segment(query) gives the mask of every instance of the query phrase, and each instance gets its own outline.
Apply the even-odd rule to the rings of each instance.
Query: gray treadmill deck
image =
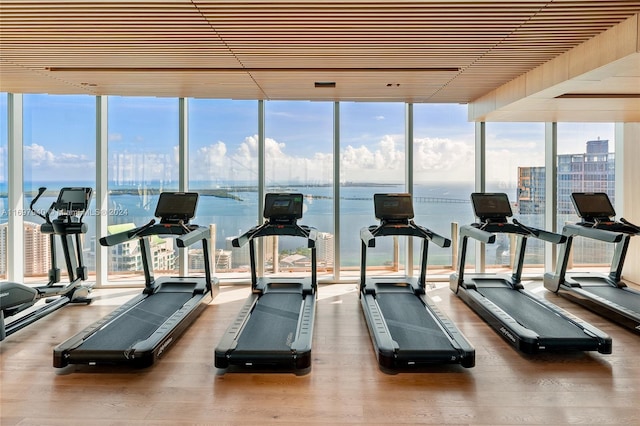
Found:
[[[289,293],[275,292],[262,295],[255,306],[247,323],[238,338],[235,351],[288,351],[296,336],[296,331],[302,303],[302,296],[300,292]]]
[[[586,336],[581,328],[566,319],[559,316],[554,312],[527,295],[511,288],[499,279],[474,280],[477,286],[477,292],[499,307],[520,324],[530,330],[536,332],[539,336],[547,338],[582,338]]]
[[[73,350],[110,351],[124,351],[132,347],[135,343],[146,339],[162,325],[170,316],[181,308],[193,295],[188,292],[158,292],[144,299],[134,307],[118,317],[108,324],[97,333],[85,340],[80,347]]]
[[[398,343],[400,351],[405,350],[411,351],[430,350],[445,351],[455,350],[448,337],[430,313],[426,310],[425,306],[418,296],[409,291],[405,292],[392,291],[387,293],[383,291],[376,293],[376,299],[386,322],[392,338]]]

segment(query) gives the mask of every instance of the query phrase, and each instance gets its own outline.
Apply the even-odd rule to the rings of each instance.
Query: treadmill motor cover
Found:
[[[160,195],[156,209],[155,216],[161,219],[161,223],[178,223],[182,221],[186,224],[194,217],[197,205],[198,197],[198,193],[172,192],[163,192]]]
[[[264,218],[275,221],[286,221],[288,222],[302,218],[303,214],[303,194],[299,193],[267,193],[265,196]]]
[[[399,193],[397,194],[374,194],[374,206],[376,219],[383,221],[406,221],[414,217],[414,213],[412,199],[411,195],[407,193]]]
[[[592,222],[596,220],[610,221],[616,214],[607,194],[602,192],[596,193],[572,193],[571,198],[577,213],[581,218],[588,222]]]
[[[506,222],[507,217],[511,217],[513,215],[508,196],[504,193],[471,193],[471,199],[475,215],[483,222]]]

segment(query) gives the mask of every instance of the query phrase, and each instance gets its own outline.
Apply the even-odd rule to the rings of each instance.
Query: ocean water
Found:
[[[414,186],[414,199],[415,223],[451,239],[451,223],[456,222],[462,225],[475,221],[469,198],[473,188],[472,184],[439,184]],[[361,245],[360,230],[365,227],[378,224],[374,214],[373,194],[378,193],[389,193],[404,192],[404,185],[380,185],[371,184],[358,186],[340,186],[340,242],[341,262],[344,267],[359,266]],[[214,196],[200,196],[196,216],[191,222],[200,225],[216,224],[216,249],[226,248],[226,239],[240,235],[258,224],[258,192],[243,188],[238,191],[229,190],[235,198],[225,198]],[[85,247],[90,247],[89,241],[95,241],[95,227],[91,225],[90,216],[97,214],[109,214],[109,224],[132,223],[139,227],[153,218],[160,184],[150,184],[147,191],[136,190],[126,194],[110,195],[108,211],[96,212],[94,199],[85,219],[89,226]],[[320,232],[334,233],[333,214],[333,191],[331,187],[317,186],[285,186],[271,188],[271,192],[299,192],[305,194],[304,216],[298,223],[314,227]],[[371,250],[370,259],[376,262],[387,262],[394,241],[390,238],[379,238],[376,242],[376,248]],[[451,249],[442,249],[431,243],[429,247],[429,265],[451,265]],[[51,193],[40,198],[36,207],[40,210],[45,210],[54,202],[58,189],[69,184],[59,182],[46,182]],[[6,186],[0,189],[0,223],[7,220]],[[280,249],[297,249],[302,239],[290,238],[281,242]],[[25,205],[31,201],[30,188],[36,193],[40,183],[28,183],[26,187]],[[42,221],[24,210],[25,220],[38,223]],[[205,188],[204,184],[197,183],[191,186]],[[109,188],[128,189],[112,185]],[[420,251],[416,244],[416,257]],[[82,187],[82,182],[73,184]]]

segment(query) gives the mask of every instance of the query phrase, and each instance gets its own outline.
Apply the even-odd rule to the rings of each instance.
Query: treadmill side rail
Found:
[[[259,293],[252,293],[252,295],[247,299],[233,322],[226,330],[223,336],[215,350],[215,359],[214,363],[217,368],[227,368],[229,365],[229,354],[237,345],[237,339],[251,315],[251,312],[257,302],[259,297]]]
[[[311,367],[311,356],[313,333],[313,328],[315,316],[316,302],[316,294],[305,296],[298,323],[296,334],[296,340],[292,342],[291,349],[295,354],[295,370],[303,370]]]

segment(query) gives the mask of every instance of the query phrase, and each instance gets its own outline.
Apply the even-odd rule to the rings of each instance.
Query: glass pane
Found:
[[[312,226],[318,230],[317,246],[316,250],[318,275],[329,275],[333,273],[333,137],[333,102],[274,101],[265,103],[265,176],[266,192],[298,192],[304,194],[304,206],[303,217],[298,224]],[[265,255],[268,266],[265,271],[295,271],[308,270],[311,261],[310,252],[304,238],[283,236],[277,239],[278,262],[273,262],[273,256],[269,257],[271,244],[266,245]]]
[[[465,105],[451,104],[416,104],[414,108],[414,157],[413,161],[414,173],[414,200],[415,222],[447,238],[458,238],[452,234],[452,223],[462,226],[473,222],[473,214],[470,204],[470,194],[474,188],[474,173],[475,127],[473,123],[467,121],[467,109]],[[431,242],[428,249],[428,264],[434,273],[450,273],[455,266],[452,248],[441,248]],[[414,269],[419,268],[420,245],[414,241]],[[467,263],[474,261],[474,249],[468,248]]]
[[[95,188],[95,99],[89,96],[24,95],[23,102],[24,114],[23,131],[24,145],[23,149],[25,234],[24,261],[25,280],[33,282],[46,282],[48,273],[52,265],[49,234],[40,233],[40,226],[45,220],[30,210],[30,205],[41,186],[47,189],[33,207],[39,213],[44,215],[57,198],[61,188],[74,186]],[[83,263],[91,273],[95,273],[95,247],[92,243],[95,239],[95,200],[93,199],[83,219],[89,229],[82,239]],[[58,237],[55,264],[60,269],[63,282],[68,275],[59,237]]]
[[[213,226],[215,238],[211,241],[212,249],[215,248],[214,269],[216,276],[227,279],[249,277],[249,257],[248,244],[240,248],[232,248],[232,240],[258,223],[258,158],[257,154],[258,114],[257,101],[252,101],[189,99],[189,190],[201,193],[194,224]],[[193,251],[195,260],[198,253]]]
[[[500,192],[508,194],[514,216],[525,225],[544,230],[544,178],[540,179],[544,172],[545,158],[545,140],[544,123],[486,123],[486,192]],[[515,234],[497,234],[495,243],[486,245],[486,268],[498,268],[511,269],[513,265],[517,241]],[[544,242],[531,237],[527,242],[525,260],[525,272],[544,273]],[[531,204],[528,200],[535,200]]]
[[[8,208],[8,103],[8,93],[0,93],[0,279],[7,279],[7,256],[8,240],[7,236]]]
[[[615,207],[615,131],[613,123],[558,123],[558,174],[557,178],[558,192],[558,229],[561,230],[566,223],[577,223],[579,219],[575,212],[570,196],[572,192],[606,192]],[[576,267],[607,266],[611,264],[614,248],[614,244],[607,243],[586,238],[577,238],[573,240],[571,265]]]
[[[361,239],[360,230],[364,227],[378,224],[374,213],[373,194],[378,193],[390,193],[405,192],[405,103],[340,103],[340,202],[341,222],[340,243],[341,263],[345,276],[350,274],[355,275],[359,274]],[[404,238],[383,237],[376,240],[376,247],[367,249],[367,261],[374,271],[398,272],[405,264],[404,260],[406,244]]]
[[[110,97],[108,101],[108,179],[109,195],[108,202],[110,213],[108,220],[109,234],[120,232],[148,223],[153,217],[159,194],[163,191],[174,191],[178,189],[178,100],[166,98],[124,97]],[[111,283],[133,282],[138,283],[143,282],[142,258],[137,239],[110,248],[108,278]],[[151,239],[151,251],[155,276],[165,275],[178,269],[175,238],[158,238]]]

